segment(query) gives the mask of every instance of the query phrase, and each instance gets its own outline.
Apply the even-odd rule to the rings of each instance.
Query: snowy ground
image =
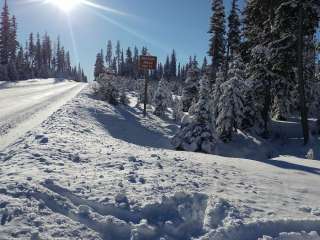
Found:
[[[318,185],[320,178],[320,162],[302,159],[297,157],[280,156],[273,160],[257,159],[253,160],[221,157],[196,153],[170,151],[169,140],[178,127],[168,119],[160,119],[152,115],[146,118],[142,117],[141,110],[133,107],[135,103],[128,107],[119,106],[113,107],[92,97],[90,90],[86,88],[76,97],[57,111],[41,125],[20,138],[18,142],[5,149],[0,155],[0,239],[104,239],[109,240],[136,239],[182,239],[242,240],[273,239],[279,240],[294,239],[300,240],[305,239],[319,240],[320,226],[320,189]],[[284,234],[280,232],[297,232]]]
[[[52,113],[77,94],[83,88],[84,84],[78,83],[71,81],[52,79],[36,79],[16,83],[6,82],[0,82],[0,105],[1,109],[0,122],[0,150],[2,150],[10,144],[16,141],[19,137],[24,135],[29,130],[33,128],[49,117]]]

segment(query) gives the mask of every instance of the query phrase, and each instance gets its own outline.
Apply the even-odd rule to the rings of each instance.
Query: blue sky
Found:
[[[69,20],[66,14],[54,6],[37,3],[28,3],[28,0],[8,0],[9,6],[12,13],[16,15],[18,21],[19,41],[25,42],[30,32],[38,32],[42,33],[47,32],[52,37],[60,36],[65,47],[70,50],[74,62],[79,61],[84,68],[87,75],[91,78],[96,54],[100,48],[106,48],[106,43],[108,39],[113,41],[120,40],[123,48],[136,45],[140,48],[145,44],[152,54],[158,56],[161,61],[165,60],[166,55],[171,52],[173,48],[176,49],[179,61],[186,62],[189,55],[197,55],[201,60],[206,53],[208,46],[208,28],[209,18],[211,14],[210,7],[210,0],[91,0],[92,2],[110,7],[118,10],[127,14],[118,14],[90,8],[86,6],[79,6],[70,13]],[[224,0],[228,11],[232,0]],[[2,5],[5,0],[1,0]]]

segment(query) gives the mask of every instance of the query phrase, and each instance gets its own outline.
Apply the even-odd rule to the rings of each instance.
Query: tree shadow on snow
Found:
[[[289,170],[293,170],[300,171],[317,175],[320,175],[320,168],[311,167],[303,165],[300,165],[295,163],[291,163],[286,161],[280,160],[262,160],[264,161],[259,161],[259,162],[274,166],[280,168]]]
[[[99,122],[100,122],[105,129],[112,137],[134,144],[142,146],[149,147],[169,149],[173,149],[170,140],[170,136],[174,135],[177,128],[168,122],[167,126],[157,126],[157,130],[152,128],[152,123],[148,126],[142,124],[142,121],[153,121],[152,116],[148,116],[144,119],[137,116],[141,113],[130,107],[118,106],[113,106],[109,107],[108,111],[103,111],[99,109],[93,108],[88,109],[89,113]]]

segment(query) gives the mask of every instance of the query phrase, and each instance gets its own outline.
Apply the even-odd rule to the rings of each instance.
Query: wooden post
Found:
[[[147,114],[147,110],[148,96],[148,70],[146,70],[145,73],[145,85],[144,100],[144,116],[145,118]]]

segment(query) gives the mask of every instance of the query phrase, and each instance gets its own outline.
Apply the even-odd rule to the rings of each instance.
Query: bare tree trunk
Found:
[[[305,86],[305,82],[303,70],[303,52],[304,48],[303,43],[303,7],[300,2],[298,9],[299,7],[298,32],[298,47],[297,51],[298,55],[297,60],[299,61],[297,62],[298,68],[298,86],[299,88],[300,106],[301,122],[304,140],[304,144],[306,145],[309,141],[309,136],[308,115],[308,110],[306,105]]]

